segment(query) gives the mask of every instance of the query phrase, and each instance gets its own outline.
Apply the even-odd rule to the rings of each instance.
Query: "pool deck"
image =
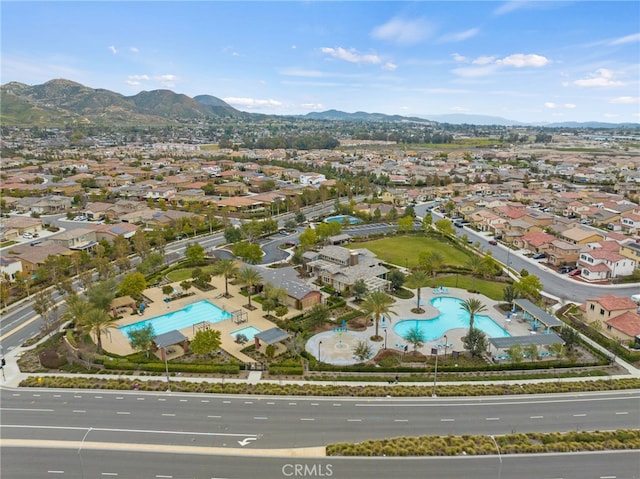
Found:
[[[248,303],[248,298],[240,294],[240,287],[229,283],[229,293],[232,298],[224,298],[225,284],[223,277],[213,277],[211,283],[216,289],[205,292],[193,287],[187,292],[195,294],[186,297],[170,301],[167,305],[164,301],[165,296],[159,286],[145,290],[144,295],[152,302],[146,308],[143,315],[126,313],[117,323],[118,327],[131,324],[182,309],[191,303],[206,300],[229,312],[241,310],[247,315],[248,321],[237,324],[232,318],[214,323],[211,328],[221,332],[221,348],[234,357],[243,362],[254,362],[256,361],[240,351],[250,343],[242,345],[236,343],[231,333],[249,326],[253,326],[261,331],[273,328],[275,324],[265,318],[260,304],[252,300],[252,305],[257,308],[252,311],[242,307]],[[120,355],[128,355],[134,352],[131,347],[127,336],[117,329],[112,329],[103,338],[103,347],[109,352]],[[179,331],[191,340],[194,336],[193,325]],[[170,284],[179,290],[179,282]],[[291,316],[299,313],[296,311],[290,311]]]
[[[531,334],[529,323],[521,322],[516,318],[507,321],[506,315],[496,308],[499,302],[478,294],[473,294],[463,289],[455,288],[447,288],[448,292],[434,293],[434,288],[421,288],[421,294],[422,309],[426,312],[418,314],[411,312],[417,305],[417,298],[407,299],[397,299],[390,309],[398,314],[390,316],[391,321],[380,322],[379,335],[383,337],[383,341],[375,342],[370,339],[375,333],[375,325],[368,328],[364,331],[350,331],[343,332],[325,331],[314,336],[306,343],[306,350],[315,357],[326,363],[337,365],[345,365],[354,364],[361,362],[353,357],[353,347],[360,341],[366,341],[371,347],[374,355],[385,346],[385,329],[386,331],[386,349],[401,351],[406,344],[411,352],[414,347],[400,336],[394,332],[393,325],[397,322],[408,319],[433,319],[441,313],[429,303],[432,299],[438,297],[453,297],[465,300],[472,297],[480,299],[487,309],[480,314],[488,316],[512,336],[526,335]],[[455,328],[446,332],[447,340],[447,355],[454,351],[464,351],[462,339],[467,333],[468,328]],[[444,355],[444,348],[437,345],[444,345],[444,334],[442,338],[426,342],[418,351],[424,354],[430,354],[432,348],[438,348]],[[351,301],[350,306],[356,307]]]

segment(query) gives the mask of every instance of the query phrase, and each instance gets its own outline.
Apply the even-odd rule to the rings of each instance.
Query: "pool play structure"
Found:
[[[410,330],[417,327],[424,333],[425,341],[431,341],[439,339],[451,329],[462,328],[469,328],[470,319],[469,314],[460,307],[464,300],[453,297],[447,296],[440,296],[431,300],[429,303],[441,312],[437,317],[429,319],[408,319],[399,321],[393,325],[394,332],[401,337],[405,337]],[[489,337],[510,337],[509,333],[495,322],[489,316],[483,315],[474,315],[474,327],[484,332]]]
[[[338,215],[336,216],[332,216],[325,219],[324,222],[328,223],[331,222],[338,222],[343,223],[346,221],[350,224],[357,224],[362,222],[361,220],[352,216],[346,215]]]
[[[206,300],[202,300],[188,305],[183,309],[117,328],[127,336],[129,332],[143,328],[152,325],[156,336],[170,331],[183,329],[203,322],[216,323],[233,317],[232,313],[226,311],[213,304]]]

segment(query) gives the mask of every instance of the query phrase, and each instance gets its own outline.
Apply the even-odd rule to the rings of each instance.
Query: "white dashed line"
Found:
[[[266,417],[262,417],[254,416],[253,419],[256,420],[268,420],[268,418]]]
[[[614,414],[619,415],[627,415],[630,413],[626,412],[617,412]]]
[[[580,414],[574,414],[573,417],[584,417],[587,415],[584,413]]]
[[[362,419],[349,419],[346,421],[351,422],[362,422]]]
[[[207,400],[201,400],[202,403],[208,403],[211,401]],[[158,477],[157,475],[156,477]]]
[[[490,418],[485,418],[486,421],[496,421],[501,419],[497,417],[488,417]]]
[[[73,410],[73,413],[86,413],[86,410]]]
[[[530,419],[541,419],[545,416],[531,416]]]
[[[444,422],[455,422],[455,419],[451,418],[443,418],[439,421]]]
[[[102,476],[118,476],[118,473],[106,472],[101,473]]]
[[[217,415],[210,415],[206,417],[210,418],[221,418],[221,416]]]
[[[101,399],[104,397],[102,396],[94,396],[95,399]]]
[[[292,402],[288,403],[288,405],[297,405],[297,403],[295,402]]]
[[[50,474],[64,474],[65,471],[57,470],[48,470],[50,471],[46,471]]]
[[[137,401],[144,401],[145,399],[146,398],[139,397],[135,399],[139,400]]]
[[[179,402],[188,402],[188,400],[186,399],[180,399]]]
[[[115,414],[122,415],[128,415],[132,414],[129,412],[125,412],[119,411]]]
[[[163,413],[162,416],[167,417],[175,417],[176,415],[177,414],[169,413]]]
[[[394,422],[408,422],[408,419],[395,419]]]

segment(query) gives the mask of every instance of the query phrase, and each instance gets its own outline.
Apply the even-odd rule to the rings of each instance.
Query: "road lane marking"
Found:
[[[180,399],[179,402],[188,402],[188,400],[186,399]]]
[[[167,417],[174,417],[177,415],[173,413],[163,413],[162,416]]]
[[[101,475],[104,476],[118,476],[118,473],[108,472],[102,472]]]
[[[312,403],[309,405],[313,406],[317,406],[320,404],[318,403]]]
[[[496,421],[501,419],[497,417],[488,417],[490,418],[485,418],[486,421]]]
[[[219,415],[210,415],[206,417],[210,418],[221,418],[221,416]]]
[[[118,400],[122,400],[125,398],[122,396],[116,396],[116,398],[114,399]]]
[[[288,403],[288,405],[297,405],[297,403],[295,402],[292,402]]]
[[[244,404],[248,404],[249,405],[253,404],[253,401],[244,401]]]
[[[584,417],[588,414],[582,413],[580,414],[574,414],[573,417]]]
[[[33,397],[39,397],[42,395],[38,394],[33,394]]]
[[[455,422],[455,419],[451,418],[443,418],[439,420],[442,422]]]
[[[226,400],[222,402],[224,403],[222,404],[230,404],[231,402],[232,401]]]
[[[18,397],[22,394],[18,393],[13,393],[12,396],[17,397]]]
[[[55,398],[59,398],[62,396],[59,394],[54,394],[53,397]]]
[[[339,403],[338,403],[333,403],[332,406],[337,407],[339,407],[343,405]]]
[[[270,405],[275,405],[275,402],[268,402],[265,404]]]
[[[187,431],[161,430],[126,429],[118,428],[105,428],[93,427],[91,431],[126,433],[166,434],[167,435],[186,435],[209,436],[238,437],[253,437],[258,438],[257,434],[243,433],[245,434],[235,433],[223,433],[209,432]],[[0,429],[37,429],[86,431],[87,427],[67,426],[49,426],[15,425],[8,425],[0,424]]]
[[[395,419],[394,422],[408,422],[408,419]]]
[[[253,419],[256,420],[268,420],[268,418],[266,417],[258,416],[254,416]]]
[[[347,419],[347,422],[362,422],[362,419]]]
[[[171,479],[174,477],[170,475],[155,475],[156,478],[161,479]]]
[[[129,412],[119,411],[117,412],[116,413],[116,414],[121,415],[128,415],[132,414]]]
[[[66,471],[58,470],[48,470],[50,471],[46,471],[50,474],[64,474],[65,472]]]
[[[8,411],[29,412],[53,412],[56,410],[52,409],[45,409],[35,408],[31,409],[27,408],[0,408],[0,411]]]
[[[94,399],[101,399],[104,397],[102,396],[94,396]]]
[[[619,415],[626,415],[630,414],[627,412],[624,412],[620,411],[622,412],[617,412],[614,414]]]
[[[86,413],[86,410],[74,410],[71,412],[76,413]]]
[[[75,395],[72,397],[77,398],[82,398],[82,396],[80,395]]]
[[[538,416],[530,416],[530,419],[541,419],[545,416],[541,416],[542,415]]]
[[[146,399],[142,397],[137,397],[139,398],[135,398],[139,401],[143,401]]]
[[[202,403],[208,403],[211,401],[207,400],[201,400]]]

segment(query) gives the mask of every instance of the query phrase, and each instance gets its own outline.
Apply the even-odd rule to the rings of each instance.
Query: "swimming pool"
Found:
[[[324,221],[328,223],[329,222],[337,222],[344,223],[346,219],[350,224],[357,224],[363,222],[359,219],[351,216],[345,215],[339,215],[335,216],[329,217],[324,220]]]
[[[156,336],[170,331],[182,329],[204,321],[215,323],[232,317],[232,314],[205,300],[202,300],[191,304],[180,310],[117,328],[127,335],[131,331],[143,328],[152,325]]]
[[[253,340],[256,334],[260,333],[261,331],[253,326],[249,326],[239,330],[231,332],[230,334],[235,338],[239,335],[241,334],[245,336],[249,341]]]
[[[403,320],[396,323],[393,327],[395,333],[404,338],[410,330],[417,326],[425,334],[425,341],[432,341],[440,338],[448,331],[455,328],[469,328],[470,315],[459,306],[464,300],[452,297],[441,296],[431,300],[430,303],[441,312],[436,318],[430,319],[417,319]],[[484,315],[474,315],[474,327],[481,330],[486,333],[488,337],[507,337],[511,335],[506,330],[501,327],[488,316]]]

